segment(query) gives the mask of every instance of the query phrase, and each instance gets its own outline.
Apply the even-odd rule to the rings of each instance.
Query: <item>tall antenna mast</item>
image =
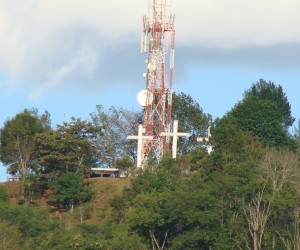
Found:
[[[174,70],[175,35],[174,23],[175,17],[171,12],[171,0],[149,0],[149,5],[148,16],[143,16],[143,34],[141,42],[141,53],[146,54],[147,58],[146,62],[147,66],[147,71],[144,75],[146,82],[146,89],[142,91],[138,94],[138,101],[144,108],[143,121],[142,123],[145,136],[153,136],[152,140],[143,141],[142,157],[142,165],[144,165],[149,157],[153,156],[158,160],[160,160],[165,151],[169,148],[170,137],[164,136],[162,134],[170,133],[171,123],[172,95],[172,90]]]

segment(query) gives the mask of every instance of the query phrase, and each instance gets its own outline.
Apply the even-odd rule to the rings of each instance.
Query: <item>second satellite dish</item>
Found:
[[[153,94],[150,92],[146,90],[142,90],[138,93],[137,98],[137,100],[140,105],[145,107],[146,106],[150,105],[152,103],[153,99]]]

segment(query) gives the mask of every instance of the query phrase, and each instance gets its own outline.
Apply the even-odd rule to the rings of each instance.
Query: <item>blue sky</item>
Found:
[[[141,16],[148,13],[148,0],[113,1],[95,0],[86,1],[82,0],[24,0],[20,1],[0,0],[0,124],[25,108],[37,107],[40,112],[47,110],[51,113],[53,126],[73,116],[87,119],[98,103],[105,107],[116,106],[136,110],[141,109],[136,101],[136,94],[146,86],[142,75],[145,69],[144,58],[139,52],[140,40],[142,33]],[[242,99],[244,91],[261,78],[282,85],[292,106],[292,113],[295,118],[300,118],[300,98],[298,98],[300,73],[300,30],[298,12],[300,5],[299,0],[204,0],[200,1],[188,0],[173,0],[173,11],[176,15],[176,42],[174,91],[190,94],[200,105],[206,113],[212,114],[213,118],[221,117]],[[5,169],[0,166],[0,181],[6,180]]]

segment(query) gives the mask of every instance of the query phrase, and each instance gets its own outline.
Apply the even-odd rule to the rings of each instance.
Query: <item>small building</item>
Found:
[[[91,168],[92,171],[91,176],[92,178],[97,177],[107,177],[116,178],[120,177],[120,170],[116,168]]]
[[[7,180],[8,182],[15,181],[20,181],[20,177],[17,175],[9,175],[11,176],[7,176]]]

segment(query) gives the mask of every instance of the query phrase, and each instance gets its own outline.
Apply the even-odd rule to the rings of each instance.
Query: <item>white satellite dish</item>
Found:
[[[145,107],[146,106],[150,105],[152,103],[153,99],[153,94],[150,92],[146,90],[142,90],[138,93],[137,98],[137,100],[140,105]],[[148,100],[147,98],[148,96]]]

